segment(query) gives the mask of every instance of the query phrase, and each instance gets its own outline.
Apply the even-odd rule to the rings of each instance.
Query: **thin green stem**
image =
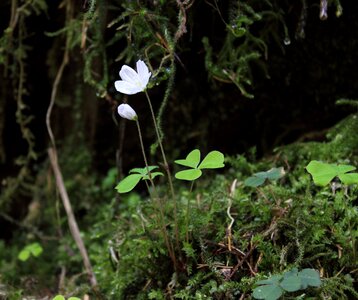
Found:
[[[165,171],[166,171],[168,178],[169,185],[173,201],[174,201],[174,211],[175,233],[176,245],[179,251],[180,248],[179,245],[178,221],[177,220],[177,204],[174,190],[172,178],[168,163],[166,157],[158,127],[153,109],[150,98],[146,90],[145,92],[146,98],[147,98],[153,121],[160,149],[163,159]]]
[[[147,169],[148,175],[151,185],[153,189],[154,197],[150,196],[154,201],[154,203],[157,203],[158,209],[160,213],[160,217],[159,220],[167,249],[175,267],[176,269],[177,262],[176,264],[176,259],[172,244],[170,243],[165,225],[165,220],[164,216],[163,207],[160,202],[158,194],[154,183],[149,169],[148,161],[146,156],[145,151],[142,135],[140,125],[138,120],[139,119],[135,120],[137,126],[140,143],[143,157],[145,165]],[[151,191],[150,191],[148,183],[146,182],[147,187],[150,195],[151,195]],[[158,201],[154,200],[158,198]]]
[[[142,137],[140,125],[138,120],[139,119],[135,120],[137,126],[138,132],[141,148],[142,153],[144,160],[144,161],[147,171],[150,182],[153,188],[153,190],[155,190],[155,186],[150,173],[148,162],[145,152],[144,144],[143,143],[143,139]]]
[[[187,203],[186,221],[186,242],[189,243],[189,227],[190,211],[190,196],[191,196],[194,184],[194,180],[193,182],[192,180],[189,192],[189,195]]]

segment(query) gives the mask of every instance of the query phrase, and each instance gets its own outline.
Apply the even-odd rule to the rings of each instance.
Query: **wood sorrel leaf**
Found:
[[[198,165],[200,161],[200,150],[196,149],[189,153],[185,159],[175,160],[175,164],[176,162],[177,164],[192,168],[197,168]]]
[[[276,284],[271,284],[269,285],[264,285],[257,287],[253,290],[253,297],[256,299],[275,300],[279,299],[283,293],[283,291],[281,287],[280,287]]]
[[[201,163],[198,168],[201,169],[210,169],[221,168],[225,166],[224,163],[224,156],[221,152],[217,151],[212,151],[208,153]]]
[[[341,180],[343,184],[348,185],[354,184],[358,184],[358,173],[349,173],[345,174],[342,174],[338,176],[340,180]]]
[[[263,184],[267,179],[270,180],[276,180],[284,176],[285,172],[283,167],[278,167],[280,168],[273,168],[265,172],[259,172],[248,178],[243,183],[247,186],[253,187],[257,187]]]
[[[336,176],[341,177],[340,175],[343,175],[348,172],[357,169],[353,166],[349,165],[341,165],[324,163],[317,161],[314,160],[309,163],[306,168],[307,170],[312,176],[314,183],[317,185],[323,186],[328,184],[332,179],[336,177]],[[343,176],[344,180],[346,179],[348,183],[350,178],[346,178]]]
[[[151,178],[153,179],[158,176],[163,176],[165,175],[161,172],[155,172],[151,173]],[[149,180],[149,175],[144,175],[142,179],[145,180]]]
[[[255,283],[258,285],[276,284],[279,284],[279,282],[283,277],[282,275],[278,274],[279,275],[274,275],[267,279],[261,280]]]
[[[126,177],[121,181],[119,183],[115,188],[116,189],[118,193],[126,193],[132,190],[138,183],[142,178],[144,176],[140,174],[131,174]]]
[[[302,289],[306,289],[309,286],[315,287],[319,287],[321,285],[321,281],[319,273],[316,270],[308,268],[306,269],[304,269],[299,272],[298,275],[301,279],[301,287]]]
[[[189,170],[184,170],[176,173],[175,176],[175,178],[182,180],[186,180],[191,181],[195,180],[201,176],[202,175],[202,171],[198,169],[187,169]]]
[[[143,175],[148,175],[148,171],[146,167],[142,168],[134,168],[129,171],[130,175],[132,173],[137,173]],[[159,167],[157,166],[148,166],[149,172],[150,172],[155,169]]]
[[[37,257],[41,255],[43,251],[43,249],[41,245],[39,243],[35,242],[26,246],[19,254],[18,257],[19,260],[24,261],[28,260],[31,255],[35,257]]]
[[[261,185],[265,182],[265,178],[261,177],[253,176],[248,178],[244,181],[244,184],[247,186],[253,187],[257,187]]]
[[[301,278],[296,275],[292,275],[285,278],[284,278],[280,284],[280,285],[285,291],[292,292],[300,290],[301,286]]]
[[[26,249],[24,249],[19,253],[18,258],[19,260],[23,261],[27,261],[29,259],[30,255],[30,251],[25,248]]]

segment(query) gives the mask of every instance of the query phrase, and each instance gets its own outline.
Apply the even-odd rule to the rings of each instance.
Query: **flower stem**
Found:
[[[186,219],[186,242],[189,243],[189,227],[190,211],[190,196],[191,196],[194,184],[194,181],[192,181],[190,187],[189,194],[187,202],[187,206]]]
[[[163,207],[160,202],[160,199],[157,192],[150,172],[147,158],[145,152],[141,130],[140,125],[138,120],[137,118],[136,123],[137,127],[139,136],[142,153],[150,182],[153,189],[154,197],[152,198],[157,199],[159,200],[153,202],[157,203],[157,204],[160,215],[159,221],[161,225],[162,228],[161,228],[164,238],[167,249],[175,267],[177,266],[175,254],[173,250],[173,247],[169,240],[167,231],[165,225],[165,221],[164,216]],[[147,186],[150,196],[151,194],[149,187],[149,186],[146,181]]]
[[[176,245],[179,251],[179,248],[180,250],[179,243],[178,224],[177,217],[177,206],[175,194],[173,184],[171,173],[169,167],[164,150],[162,143],[162,139],[160,134],[153,109],[150,98],[146,90],[145,92],[146,98],[147,98],[151,113],[156,133],[158,142],[163,159],[165,171],[166,171],[168,177],[169,185],[172,197],[174,204],[174,211],[175,233]]]
[[[145,150],[142,137],[140,125],[138,120],[139,119],[135,120],[137,127],[140,141],[141,149],[144,160],[145,165],[147,170],[149,179],[151,184],[153,188],[153,190],[155,190],[155,186],[150,173],[147,157],[146,158]]]

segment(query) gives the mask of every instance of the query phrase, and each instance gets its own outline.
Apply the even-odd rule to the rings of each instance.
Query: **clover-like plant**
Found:
[[[201,155],[200,150],[196,149],[189,153],[185,159],[175,160],[175,163],[190,168],[190,169],[185,170],[177,172],[175,175],[176,178],[182,180],[193,181],[199,178],[202,174],[202,169],[213,169],[220,168],[224,167],[224,156],[221,152],[217,151],[212,151],[208,153],[204,159],[200,163]]]
[[[115,188],[118,192],[119,193],[125,193],[129,192],[142,180],[148,180],[153,179],[158,176],[162,176],[164,174],[161,172],[151,172],[154,170],[158,168],[158,166],[148,166],[148,168],[135,168],[129,171],[130,175],[126,176],[125,178],[121,180]]]
[[[286,292],[293,292],[305,289],[309,287],[319,287],[321,284],[319,273],[313,269],[304,269],[299,272],[297,268],[293,268],[293,269],[283,274],[274,275],[269,278],[265,280],[258,281],[256,284],[258,285],[253,291],[252,296],[256,299],[274,300],[278,299]]]
[[[37,257],[41,255],[43,251],[43,249],[41,245],[39,243],[35,242],[26,246],[22,249],[18,255],[18,259],[22,261],[26,261],[31,257],[29,256]]]
[[[67,299],[62,295],[57,295],[51,300],[65,300]],[[76,297],[71,297],[66,300],[82,300],[80,298]]]
[[[313,159],[306,167],[306,169],[311,175],[315,184],[320,186],[324,186],[331,182],[337,176],[343,184],[348,185],[354,184],[358,184],[358,173],[347,173],[356,169],[356,167],[350,165],[336,164],[330,164],[317,161]]]
[[[259,172],[254,174],[250,177],[245,180],[244,183],[247,186],[253,187],[257,187],[262,185],[264,184],[266,180],[277,180],[281,178],[285,175],[285,172],[283,167],[278,167],[280,168],[273,168],[265,172]]]

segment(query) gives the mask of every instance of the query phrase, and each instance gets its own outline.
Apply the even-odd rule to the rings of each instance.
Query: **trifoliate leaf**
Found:
[[[43,251],[43,249],[41,245],[39,243],[35,242],[35,243],[30,244],[25,247],[24,248],[19,254],[18,257],[19,260],[24,261],[28,260],[31,255],[35,257],[36,257],[40,256]]]
[[[56,296],[51,300],[65,300],[65,297],[61,295],[58,295]]]
[[[221,168],[225,166],[224,163],[224,156],[221,152],[217,151],[212,151],[208,153],[201,163],[198,168],[201,169],[210,169]]]
[[[328,184],[332,179],[343,174],[356,169],[354,166],[346,165],[340,165],[324,163],[317,161],[314,160],[309,163],[306,168],[308,172],[312,175],[313,180],[316,185],[324,186]],[[344,175],[343,178],[348,180],[347,181],[349,182],[349,178],[345,178]]]
[[[283,167],[278,167],[280,168],[273,168],[267,171],[263,172],[259,172],[248,178],[243,183],[247,186],[253,187],[257,187],[263,184],[267,179],[270,180],[276,180],[284,176],[285,172]]]
[[[186,180],[191,181],[195,180],[201,176],[202,175],[202,171],[198,169],[187,169],[189,170],[184,170],[176,173],[175,176],[175,178],[182,180]]]
[[[131,174],[126,177],[121,181],[119,183],[115,188],[118,192],[119,193],[126,193],[132,190],[138,183],[142,178],[144,176],[140,174]]]
[[[175,160],[175,164],[176,162],[177,164],[192,168],[197,168],[198,165],[200,161],[200,150],[196,149],[189,153],[185,159]]]

